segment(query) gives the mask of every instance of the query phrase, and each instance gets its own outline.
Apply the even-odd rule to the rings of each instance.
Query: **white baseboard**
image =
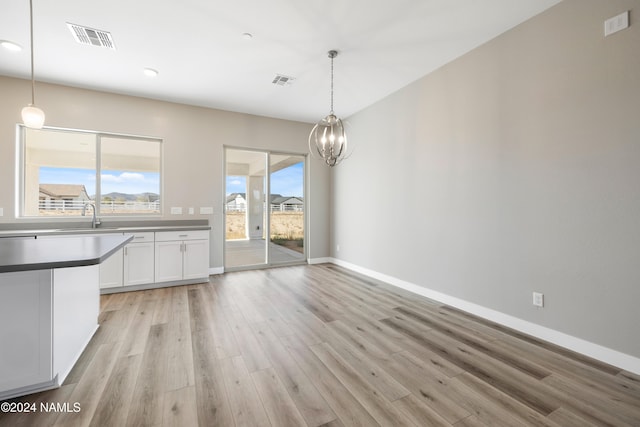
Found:
[[[214,275],[223,274],[224,272],[224,267],[210,267],[209,270],[209,275]]]
[[[314,264],[333,263],[334,263],[334,259],[330,257],[323,257],[319,258],[309,258],[308,260],[308,264],[312,265]]]
[[[411,292],[445,304],[527,334],[593,358],[636,374],[640,374],[640,358],[635,357],[564,333],[553,329],[538,325],[474,303],[436,291],[387,275],[341,260],[333,258],[321,258],[325,262],[329,262]]]

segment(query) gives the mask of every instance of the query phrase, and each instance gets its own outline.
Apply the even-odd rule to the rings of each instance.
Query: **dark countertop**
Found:
[[[0,273],[70,267],[94,265],[102,262],[127,243],[133,239],[133,235],[104,234],[99,236],[85,236],[43,239],[4,238],[0,239]]]
[[[100,234],[128,233],[143,232],[179,231],[200,230],[209,230],[212,228],[208,225],[162,225],[158,226],[127,226],[107,227],[89,228],[85,227],[81,228],[55,228],[21,229],[0,230],[0,242],[3,238],[24,237],[28,237],[35,238],[36,236],[65,235]]]

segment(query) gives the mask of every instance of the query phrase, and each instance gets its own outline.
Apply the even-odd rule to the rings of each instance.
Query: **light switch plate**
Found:
[[[211,207],[200,207],[200,214],[206,215],[211,214],[213,214],[213,208]]]
[[[626,11],[616,16],[606,20],[604,24],[604,31],[605,37],[627,28],[629,27],[629,11]]]
[[[189,207],[188,210],[188,214],[190,215],[194,215],[194,211],[195,212],[193,207]]]
[[[4,211],[3,208],[0,208],[0,216],[3,216],[4,215]]]
[[[182,207],[171,207],[171,214],[174,215],[178,215],[182,214]]]

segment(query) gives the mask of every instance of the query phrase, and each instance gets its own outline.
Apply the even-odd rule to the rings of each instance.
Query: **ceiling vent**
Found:
[[[74,24],[66,23],[76,41],[81,44],[108,48],[114,50],[116,50],[111,33],[104,31],[90,28]]]
[[[274,84],[278,86],[288,86],[292,84],[295,79],[295,78],[277,74],[279,75],[276,75],[272,82]]]

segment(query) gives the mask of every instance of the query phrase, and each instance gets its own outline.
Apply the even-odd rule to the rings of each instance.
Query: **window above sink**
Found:
[[[95,132],[48,128],[36,130],[18,126],[20,146],[19,155],[20,208],[19,217],[24,218],[80,218],[87,203],[94,206],[98,217],[114,216],[159,216],[162,212],[161,194],[162,166],[162,139]]]

